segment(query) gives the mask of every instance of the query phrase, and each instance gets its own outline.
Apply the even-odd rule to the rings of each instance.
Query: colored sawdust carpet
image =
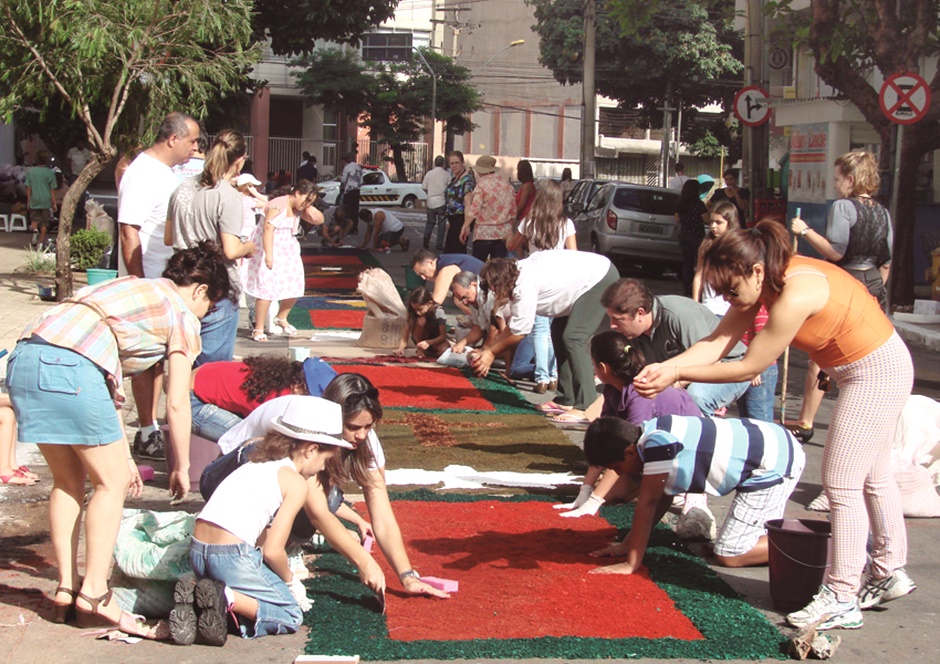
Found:
[[[441,413],[453,412],[532,413],[534,409],[517,389],[500,378],[477,378],[468,368],[414,366],[404,365],[386,366],[352,361],[348,364],[337,363],[332,366],[340,373],[359,373],[367,377],[380,391],[383,405],[390,408]]]
[[[711,569],[682,549],[671,530],[660,525],[653,534],[644,567],[635,575],[589,575],[599,561],[588,556],[589,551],[605,546],[628,525],[633,511],[628,506],[604,507],[601,516],[562,520],[547,499],[443,496],[421,491],[399,496],[393,504],[413,566],[424,574],[457,581],[460,589],[447,600],[408,596],[393,581],[387,594],[386,615],[382,615],[375,600],[348,562],[336,553],[324,553],[316,563],[321,574],[306,583],[316,603],[304,618],[310,629],[307,653],[359,655],[365,660],[527,658],[638,658],[741,659],[782,658],[783,637],[762,615],[739,598]],[[380,561],[388,579],[396,576],[384,561]]]
[[[355,291],[358,286],[358,278],[361,271],[381,265],[370,253],[352,249],[330,249],[310,247],[303,247],[301,256],[304,267],[305,279],[305,290],[307,294],[314,295],[330,292]]]
[[[583,457],[579,448],[545,418],[534,414],[505,415],[454,413],[433,413],[387,410],[377,428],[387,459],[388,469],[420,469],[440,472],[450,465],[470,466],[479,471],[505,471],[555,473],[571,471]]]
[[[306,296],[298,299],[288,317],[289,322],[298,330],[349,329],[362,329],[363,321],[367,308],[365,301],[359,296],[355,294],[348,294],[344,296],[339,295],[327,296]]]

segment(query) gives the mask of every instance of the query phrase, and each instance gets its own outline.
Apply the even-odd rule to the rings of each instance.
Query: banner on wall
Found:
[[[811,202],[826,203],[828,169],[827,164],[828,124],[811,124],[809,125],[796,125],[791,128],[790,143],[790,158],[788,199],[793,202]]]

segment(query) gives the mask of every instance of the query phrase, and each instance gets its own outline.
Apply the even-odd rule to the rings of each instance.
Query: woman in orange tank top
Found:
[[[750,380],[774,362],[791,343],[832,374],[840,388],[823,453],[822,482],[831,506],[833,553],[830,577],[807,607],[786,617],[790,624],[799,627],[820,621],[818,629],[843,628],[854,629],[862,626],[862,610],[903,596],[916,588],[905,572],[907,541],[898,488],[890,471],[890,452],[899,416],[913,384],[913,368],[909,352],[865,287],[838,267],[820,260],[792,256],[789,234],[781,224],[763,220],[753,228],[724,234],[705,254],[704,279],[732,305],[714,332],[682,353],[661,364],[648,365],[634,380],[637,392],[650,398],[678,380],[720,383]],[[766,326],[753,338],[742,361],[717,363],[740,338],[762,305],[770,312]],[[863,584],[861,579],[870,524],[873,536],[871,573]]]

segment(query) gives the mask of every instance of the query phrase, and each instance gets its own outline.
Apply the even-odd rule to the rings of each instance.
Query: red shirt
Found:
[[[242,362],[213,362],[201,365],[195,373],[193,392],[204,403],[211,404],[245,418],[264,401],[292,393],[289,388],[268,395],[262,400],[250,400],[247,394],[241,387],[250,374],[248,366]]]

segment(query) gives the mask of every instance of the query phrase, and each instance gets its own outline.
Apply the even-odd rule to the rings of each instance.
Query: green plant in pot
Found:
[[[83,271],[97,267],[107,249],[111,244],[111,236],[105,231],[94,228],[80,230],[73,234],[70,241],[70,257],[75,270]]]

